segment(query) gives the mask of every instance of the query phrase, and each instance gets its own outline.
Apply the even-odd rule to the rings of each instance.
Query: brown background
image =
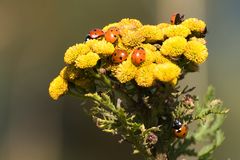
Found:
[[[240,155],[238,150],[240,129],[239,124],[240,120],[239,115],[240,111],[239,107],[240,57],[239,33],[240,23],[239,19],[240,13],[239,8],[240,2],[236,0],[223,1],[215,0],[210,1],[198,0],[192,2],[188,0],[177,1],[171,0],[167,1],[153,0],[90,0],[86,1],[80,0],[20,0],[0,0],[0,99],[0,160],[7,160],[108,160],[139,159],[130,154],[130,146],[126,144],[117,144],[118,137],[113,137],[99,131],[80,107],[80,103],[77,99],[70,97],[64,97],[59,101],[55,102],[50,99],[47,92],[49,83],[63,66],[63,56],[66,49],[77,42],[82,42],[88,30],[94,27],[100,27],[126,17],[139,19],[145,24],[154,24],[167,21],[173,12],[182,12],[188,17],[198,17],[207,21],[209,31],[208,38],[209,57],[208,62],[201,67],[201,71],[193,75],[189,75],[184,83],[189,83],[198,87],[197,93],[202,95],[206,89],[207,84],[212,84],[216,87],[218,97],[224,100],[225,104],[230,107],[231,111],[223,127],[227,138],[223,145],[216,153],[216,159],[237,159]]]

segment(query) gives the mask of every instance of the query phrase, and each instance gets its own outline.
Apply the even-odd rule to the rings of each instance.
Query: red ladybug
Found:
[[[95,39],[100,37],[104,35],[104,33],[101,29],[97,28],[90,30],[90,32],[88,34],[87,38],[91,39]]]
[[[173,130],[175,137],[180,138],[185,138],[187,136],[188,130],[188,126],[186,124],[182,124],[180,121],[176,120],[175,120],[173,124]]]
[[[183,22],[184,17],[185,16],[178,13],[177,14],[173,14],[171,17],[170,21],[173,26],[174,24],[177,25]]]
[[[146,53],[144,49],[140,47],[136,49],[135,49],[132,54],[131,59],[133,64],[137,66],[144,62],[146,57]]]
[[[112,59],[113,63],[120,63],[126,60],[128,56],[128,53],[124,50],[116,49],[112,55]]]
[[[106,41],[110,42],[111,43],[117,42],[115,41],[117,40],[120,33],[119,28],[115,27],[111,27],[106,31],[105,36]]]

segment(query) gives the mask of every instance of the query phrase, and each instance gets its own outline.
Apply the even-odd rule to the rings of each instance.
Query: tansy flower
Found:
[[[94,53],[106,55],[110,55],[114,52],[114,48],[113,44],[104,40],[98,41],[100,40],[93,39],[88,41],[87,40],[86,45],[89,46]]]
[[[190,37],[190,41],[197,41],[205,45],[207,43],[205,39],[203,38],[192,37],[191,39]]]
[[[114,27],[119,27],[119,23],[112,23],[110,24],[109,24],[102,29],[105,33],[109,28]]]
[[[162,63],[171,62],[171,61],[162,55],[160,51],[156,51],[155,54],[156,58],[155,61],[158,65],[158,63]]]
[[[144,26],[139,29],[139,30],[146,39],[146,42],[150,42],[161,41],[164,39],[164,36],[161,29],[153,25],[144,25]]]
[[[75,62],[76,63],[75,66],[82,69],[86,68],[90,68],[96,65],[98,60],[100,59],[99,55],[93,52],[90,52],[85,55],[79,55]]]
[[[158,64],[157,63],[154,69],[154,76],[158,79],[163,82],[170,82],[177,78],[178,78],[181,72],[181,70],[176,64],[169,62],[166,63]]]
[[[125,18],[126,19],[122,19],[118,24],[118,28],[119,26],[120,30],[123,29],[134,30],[139,28],[142,27],[142,23],[138,20],[137,19],[133,19]]]
[[[125,83],[133,79],[135,76],[137,69],[137,68],[133,63],[132,65],[131,58],[128,58],[128,59],[120,64],[115,68],[114,67],[112,71],[114,75],[121,83]]]
[[[158,28],[163,29],[168,27],[172,25],[168,23],[161,23],[157,25]]]
[[[186,37],[191,34],[191,33],[190,29],[182,25],[170,25],[170,26],[163,29],[164,36],[165,34],[167,37],[171,37],[178,36]]]
[[[185,52],[184,55],[187,59],[196,63],[199,64],[203,63],[207,58],[208,57],[208,53],[207,49],[205,45],[198,41],[189,41],[186,46],[185,48]]]
[[[123,44],[122,40],[120,37],[116,43],[116,45],[115,49],[117,49],[126,50],[128,53],[131,52],[131,48],[130,48]]]
[[[190,18],[185,20],[180,24],[186,26],[188,28],[192,31],[199,32],[203,33],[205,31],[206,27],[206,26],[205,22],[196,18]]]
[[[50,83],[49,90],[49,95],[50,95],[52,99],[57,100],[57,99],[68,91],[68,85],[67,81],[60,76],[58,76]]]
[[[174,57],[178,56],[182,54],[183,54],[185,47],[187,43],[187,40],[185,38],[178,36],[174,37],[172,37],[163,42],[162,46],[160,50],[162,54],[167,56]]]
[[[139,68],[136,73],[135,78],[135,80],[139,86],[145,87],[149,87],[153,85],[154,79],[153,71],[155,67],[156,64],[149,64],[151,65],[147,65]]]
[[[148,43],[144,44],[142,44],[139,46],[135,48],[141,47],[148,50],[154,51],[158,50],[157,49],[155,46]]]
[[[124,29],[124,31],[123,29],[121,33],[122,37],[122,41],[124,45],[133,47],[136,46],[140,45],[144,40],[145,42],[145,39],[142,33],[138,31],[133,31]]]
[[[79,55],[83,55],[89,52],[90,50],[90,48],[85,44],[80,44],[82,43],[78,44],[77,44],[67,49],[66,53],[65,51],[64,62],[68,64],[73,64],[76,59],[78,56]]]
[[[81,71],[73,66],[71,65],[67,66],[65,66],[60,72],[60,76],[64,79],[68,81],[71,81],[79,77],[81,73]]]

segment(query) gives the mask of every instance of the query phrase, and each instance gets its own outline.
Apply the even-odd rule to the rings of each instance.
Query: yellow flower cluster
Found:
[[[184,37],[178,36],[174,36],[176,37],[172,37],[164,41],[160,50],[163,55],[168,56],[175,57],[179,56],[184,53],[186,45],[187,45],[187,41]]]
[[[186,37],[191,34],[191,32],[189,28],[183,25],[172,25],[168,27],[162,29],[165,36],[166,35],[168,37],[181,36],[185,38]]]
[[[49,89],[49,93],[51,97],[55,100],[57,100],[57,99],[68,91],[68,85],[67,81],[60,76],[57,76],[50,84]]]
[[[201,33],[205,31],[206,29],[206,23],[203,21],[196,18],[189,18],[182,22],[182,25],[188,28],[192,31],[201,32]]]
[[[92,83],[93,77],[87,76],[89,69],[94,68],[94,71],[98,71],[100,67],[107,69],[107,74],[115,76],[119,83],[125,83],[131,81],[135,81],[139,87],[150,87],[160,82],[163,83],[169,83],[175,85],[184,68],[184,62],[186,63],[191,62],[197,65],[202,63],[208,58],[208,53],[204,37],[195,37],[196,33],[205,34],[206,29],[206,25],[204,21],[194,18],[190,18],[177,25],[168,23],[162,23],[155,25],[143,25],[139,20],[126,18],[118,22],[112,23],[100,29],[99,37],[96,29],[89,33],[90,38],[85,41],[85,42],[77,44],[67,49],[64,58],[66,65],[61,71],[59,75],[50,83],[49,90],[50,96],[55,100],[68,91],[68,84],[72,83],[83,88],[89,87]],[[120,50],[118,54],[114,51],[117,49]],[[95,37],[91,37],[93,33]],[[126,51],[121,53],[121,50]],[[114,39],[110,41],[109,39]]]

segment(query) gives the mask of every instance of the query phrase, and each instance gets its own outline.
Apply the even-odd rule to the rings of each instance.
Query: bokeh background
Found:
[[[177,12],[183,13],[187,17],[197,17],[207,21],[209,32],[207,36],[209,52],[208,62],[201,66],[200,72],[189,75],[184,83],[189,83],[198,87],[195,92],[200,95],[204,94],[209,83],[216,87],[217,94],[231,110],[223,126],[226,137],[224,144],[214,153],[217,160],[234,160],[240,157],[239,147],[240,141],[240,115],[239,96],[240,84],[240,44],[239,40],[240,36],[240,13],[239,9],[240,1],[236,0],[208,0],[182,0],[178,1],[172,0],[86,0],[14,0],[0,0],[0,126],[0,160],[7,160],[117,160],[140,159],[139,157],[130,155],[130,145],[117,143],[118,137],[110,136],[98,130],[92,122],[90,117],[84,113],[78,100],[72,97],[63,97],[59,102],[52,101],[48,95],[48,84],[57,74],[63,66],[63,56],[66,49],[73,44],[83,41],[87,32],[92,28],[99,27],[126,17],[139,19],[145,24],[156,24],[162,22],[168,22],[171,14]]]

